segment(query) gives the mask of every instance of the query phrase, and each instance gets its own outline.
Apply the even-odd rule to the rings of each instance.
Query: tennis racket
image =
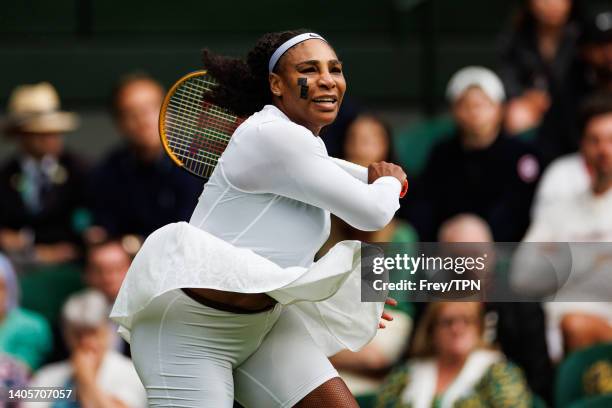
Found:
[[[188,74],[179,79],[171,88],[165,97],[161,108],[159,120],[159,130],[162,144],[166,152],[176,165],[192,174],[202,178],[208,180],[217,164],[219,158],[225,149],[234,131],[245,120],[235,115],[228,110],[220,107],[206,100],[206,95],[216,86],[216,81],[205,71],[197,71]]]
[[[168,155],[176,165],[196,176],[208,180],[217,164],[219,158],[227,146],[232,135],[236,129],[245,119],[239,117],[228,110],[214,104],[207,100],[206,95],[212,91],[217,83],[205,70],[191,72],[179,79],[171,88],[165,97],[161,108],[159,120],[159,131],[163,147]],[[340,160],[335,160],[337,164],[352,174],[365,172],[365,182],[367,182],[367,168]],[[408,188],[406,180],[399,197],[404,196]],[[361,169],[356,170],[356,166]]]

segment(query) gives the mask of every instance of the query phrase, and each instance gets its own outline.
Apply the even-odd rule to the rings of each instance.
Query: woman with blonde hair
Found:
[[[532,397],[521,370],[513,364],[506,361],[502,353],[488,348],[483,339],[484,328],[483,309],[482,304],[475,302],[441,302],[429,304],[416,330],[412,350],[412,358],[392,373],[386,380],[379,394],[376,406],[380,408],[389,408],[470,407],[528,407],[532,405]]]

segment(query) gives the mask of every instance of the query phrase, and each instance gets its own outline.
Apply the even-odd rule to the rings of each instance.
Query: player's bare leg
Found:
[[[338,408],[360,408],[352,394],[342,379],[338,377],[335,377],[322,384],[310,393],[295,405],[296,408],[325,408],[329,407]]]

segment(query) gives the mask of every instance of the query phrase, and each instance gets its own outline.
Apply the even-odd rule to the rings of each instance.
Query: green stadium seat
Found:
[[[376,399],[377,394],[367,394],[356,397],[356,400],[360,408],[373,408],[375,407]]]
[[[20,304],[25,308],[42,314],[53,325],[58,324],[62,305],[69,295],[84,288],[81,268],[75,264],[60,264],[62,265],[42,266],[31,268],[19,277],[21,289],[21,300]]]
[[[562,408],[573,406],[572,404],[584,398],[583,383],[582,379],[584,371],[593,363],[599,360],[606,359],[612,359],[612,343],[600,344],[571,353],[561,364],[558,370],[555,385],[555,407]],[[612,408],[612,405],[607,406]]]
[[[575,402],[568,407],[573,408],[608,408],[612,407],[612,395],[608,394],[609,395],[602,395],[594,397],[584,398]]]

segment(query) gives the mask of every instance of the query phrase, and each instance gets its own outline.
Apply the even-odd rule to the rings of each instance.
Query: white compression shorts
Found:
[[[235,397],[245,408],[291,407],[317,387],[338,374],[303,326],[298,316],[278,304],[272,310],[253,314],[238,314],[219,310],[200,304],[179,290],[173,290],[156,298],[136,316],[131,338],[133,362],[147,392],[149,407],[208,407],[231,408]]]
[[[268,334],[259,348],[241,365],[234,370],[235,390],[235,399],[246,408],[285,408],[292,407],[321,384],[339,375],[321,349],[315,343],[302,323],[301,319],[293,308],[285,308],[274,327]]]

